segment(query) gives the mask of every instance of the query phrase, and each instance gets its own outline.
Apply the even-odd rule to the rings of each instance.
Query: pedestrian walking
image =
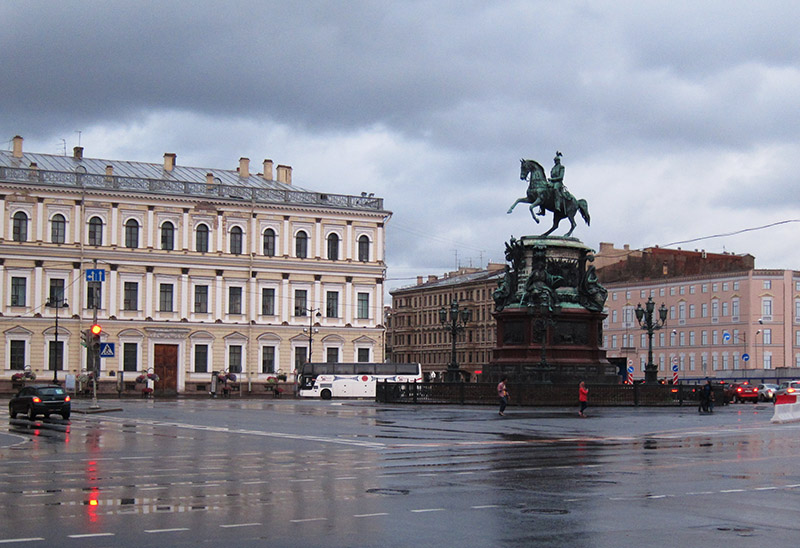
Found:
[[[585,418],[585,410],[588,405],[588,394],[589,390],[586,387],[584,381],[581,381],[579,385],[579,402],[580,406],[579,415],[580,417]]]
[[[497,386],[497,390],[499,399],[499,415],[504,417],[504,411],[508,403],[508,399],[509,395],[506,384],[507,382],[507,377],[503,377],[500,382]]]
[[[705,384],[701,387],[699,408],[698,409],[699,412],[713,412],[712,401],[713,395],[713,391],[710,379],[707,379]]]

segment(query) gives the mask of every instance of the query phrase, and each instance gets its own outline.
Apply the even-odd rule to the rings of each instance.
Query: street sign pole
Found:
[[[100,407],[97,398],[97,381],[99,374],[99,351],[95,352],[92,344],[87,345],[87,358],[88,364],[92,369],[94,371],[93,378],[92,402],[90,406],[91,409],[99,409]],[[97,287],[93,287],[93,325],[97,325],[98,307],[98,294]],[[97,259],[93,259],[93,264],[95,271],[97,268]]]

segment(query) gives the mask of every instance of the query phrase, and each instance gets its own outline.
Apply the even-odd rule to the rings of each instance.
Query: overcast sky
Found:
[[[81,143],[88,157],[161,163],[164,152],[175,152],[181,165],[235,170],[242,155],[258,166],[265,157],[293,167],[293,181],[304,188],[346,194],[375,193],[394,214],[387,226],[388,288],[409,285],[415,277],[502,260],[508,237],[542,233],[553,222],[550,214],[535,226],[524,203],[508,216],[505,211],[527,188],[519,178],[519,159],[535,159],[549,171],[555,151],[562,151],[567,189],[590,204],[591,227],[580,221],[574,235],[596,249],[600,241],[639,248],[657,245],[754,254],[757,268],[800,268],[800,194],[797,186],[800,157],[800,3],[793,1],[484,1],[210,2],[14,1],[0,3],[0,137],[6,150],[15,134],[23,135],[27,151],[59,154]],[[736,235],[686,241],[743,231]],[[556,235],[569,229],[565,220]]]

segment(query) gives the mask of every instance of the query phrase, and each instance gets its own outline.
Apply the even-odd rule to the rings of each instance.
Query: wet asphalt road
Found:
[[[73,413],[72,421],[5,421],[0,429],[0,544],[11,546],[460,546],[713,546],[794,545],[799,532],[800,490],[800,424],[771,425],[772,405],[738,404],[720,408],[712,415],[698,415],[696,408],[590,408],[589,419],[578,419],[574,409],[510,408],[504,418],[488,407],[384,406],[367,401],[227,400],[101,401],[101,407],[121,410],[94,414]]]

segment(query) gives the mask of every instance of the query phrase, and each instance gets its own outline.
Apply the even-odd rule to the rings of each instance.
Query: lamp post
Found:
[[[443,305],[439,312],[439,318],[442,325],[451,335],[451,359],[448,365],[447,378],[447,382],[458,382],[460,377],[459,372],[459,368],[456,357],[456,343],[458,334],[464,331],[466,324],[470,322],[472,313],[470,309],[459,307],[458,301],[454,299],[449,308]]]
[[[758,335],[762,333],[760,329],[756,331],[755,336],[754,346],[755,354],[755,368],[759,368],[758,355]],[[763,335],[762,337],[762,342],[763,340]]]
[[[648,359],[645,368],[645,382],[655,384],[657,381],[657,368],[653,361],[653,354],[652,349],[654,332],[663,328],[666,324],[667,314],[668,310],[663,303],[658,310],[659,318],[654,320],[653,315],[656,306],[651,297],[649,297],[643,308],[640,302],[635,310],[636,317],[641,328],[647,332],[648,338]]]
[[[55,297],[47,300],[45,304],[46,307],[54,308],[55,312],[55,322],[54,345],[55,358],[53,365],[53,383],[58,384],[57,372],[58,370],[59,361],[63,362],[63,352],[60,352],[58,341],[58,320],[59,318],[58,313],[60,308],[66,308],[68,304],[62,295],[61,297]]]
[[[307,363],[311,363],[312,351],[313,334],[319,332],[319,329],[313,327],[314,319],[315,317],[318,321],[322,316],[319,309],[313,308],[305,308],[309,315],[309,327],[302,330],[308,333],[308,342],[309,340]],[[316,316],[312,313],[316,311]]]

